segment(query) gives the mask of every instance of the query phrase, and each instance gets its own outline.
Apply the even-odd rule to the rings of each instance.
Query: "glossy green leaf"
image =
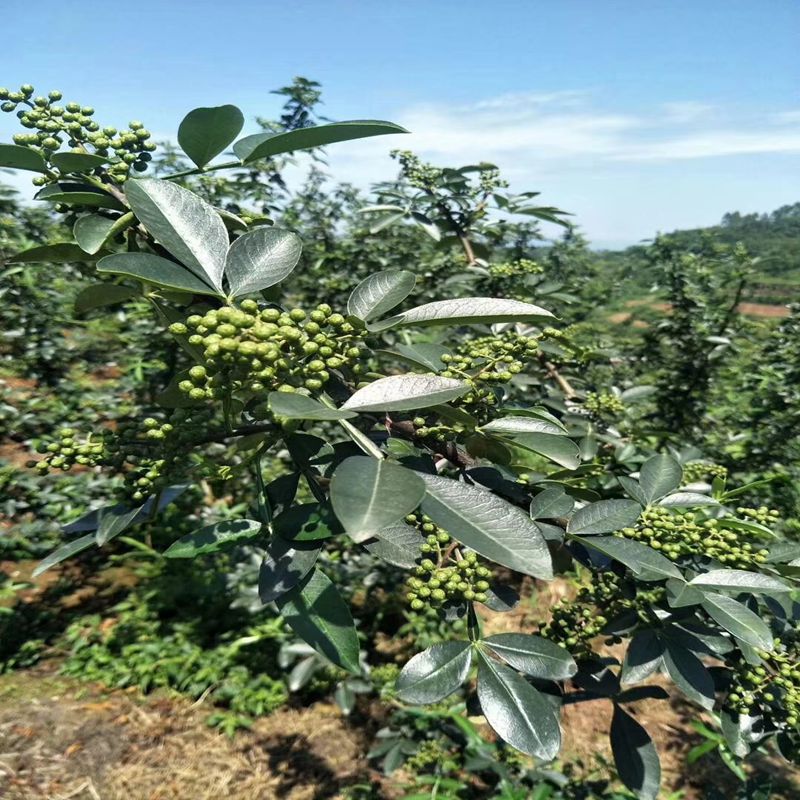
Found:
[[[87,214],[79,217],[74,226],[73,231],[74,236],[80,248],[87,253],[94,254],[101,250],[108,240],[127,227],[134,221],[134,214],[128,213],[115,218],[111,218],[97,214]]]
[[[441,345],[429,343],[417,343],[413,345],[407,345],[398,343],[388,350],[380,350],[376,352],[393,356],[404,362],[428,371],[436,372],[442,369],[443,363],[441,359],[442,355],[451,353],[450,349]]]
[[[75,312],[81,314],[97,308],[119,303],[139,295],[139,291],[133,287],[104,283],[90,285],[79,292],[75,300]]]
[[[36,578],[47,570],[61,562],[92,546],[96,545],[95,533],[93,532],[73,540],[61,546],[52,552],[41,561],[32,572],[32,577]]]
[[[704,591],[741,593],[746,592],[758,594],[784,594],[791,591],[791,587],[780,579],[759,573],[735,569],[719,569],[700,574],[689,581],[689,585]]]
[[[375,532],[375,541],[365,542],[365,547],[370,553],[395,566],[405,569],[415,568],[417,560],[420,556],[420,548],[425,540],[417,528],[401,523],[386,527]]]
[[[681,491],[666,496],[658,501],[658,505],[665,507],[685,507],[716,506],[720,503],[712,497],[695,492],[685,491]]]
[[[642,725],[615,703],[610,730],[610,740],[617,772],[622,782],[642,800],[657,800],[661,779],[661,770],[659,757],[652,739]]]
[[[275,601],[300,584],[315,566],[322,546],[316,542],[291,542],[275,533],[269,543],[266,556],[260,565],[258,583],[259,598],[263,604]]]
[[[401,701],[416,704],[426,704],[439,702],[459,689],[468,676],[471,663],[471,644],[466,641],[437,643],[413,657],[406,663],[398,678],[396,684],[397,696]]]
[[[657,551],[642,543],[620,537],[608,536],[591,536],[587,538],[580,537],[580,541],[584,546],[598,551],[625,565],[642,581],[654,581],[682,577],[680,570],[668,559]]]
[[[321,540],[342,533],[343,529],[329,505],[322,505],[318,503],[304,503],[286,508],[272,520],[273,532],[288,542]]]
[[[240,132],[244,124],[244,117],[240,109],[233,105],[223,105],[215,107],[200,107],[189,112],[180,123],[177,136],[179,145],[196,166],[203,168],[233,142]]]
[[[342,408],[360,412],[411,410],[426,408],[453,400],[469,391],[471,387],[466,382],[437,376],[411,374],[383,377],[359,389],[343,404]]]
[[[659,668],[665,648],[663,643],[653,630],[644,629],[635,633],[627,648],[620,674],[620,681],[623,686],[642,682],[655,672]]]
[[[101,156],[87,153],[65,151],[52,154],[49,161],[62,173],[74,173],[89,172],[107,163],[109,158]]]
[[[668,675],[675,684],[687,697],[707,710],[711,710],[715,704],[714,683],[710,673],[697,656],[688,649],[668,639],[663,657],[663,663]]]
[[[547,544],[540,530],[525,512],[486,490],[444,477],[419,473],[425,483],[426,493],[421,505],[422,510],[440,526],[454,533],[460,542],[491,561],[522,573],[545,579],[552,578],[552,562]]]
[[[354,120],[298,129],[283,133],[272,134],[268,133],[256,134],[245,137],[235,143],[233,149],[236,155],[245,163],[251,162],[283,153],[292,152],[324,146],[339,142],[388,134],[409,133],[403,128],[390,122],[371,120]]]
[[[417,473],[391,462],[365,456],[354,456],[342,462],[335,471],[331,480],[330,496],[333,509],[349,535],[358,543],[378,534],[380,530],[398,522],[418,507],[425,494],[425,485]]]
[[[520,633],[500,633],[481,640],[489,649],[513,668],[532,677],[555,681],[568,679],[577,673],[577,665],[568,650],[542,637]]]
[[[142,505],[134,508],[115,506],[108,507],[98,510],[98,526],[95,535],[96,542],[100,547],[123,532],[133,523],[139,515]]]
[[[18,253],[5,260],[9,264],[24,263],[46,263],[50,264],[63,263],[76,263],[92,261],[78,245],[67,242],[37,246]]]
[[[594,502],[576,511],[568,523],[567,532],[573,534],[582,536],[609,533],[631,526],[635,524],[642,510],[637,502],[625,499],[613,499]]]
[[[565,516],[572,511],[574,504],[574,500],[560,487],[549,487],[532,498],[530,509],[530,515],[532,519],[552,519]]]
[[[218,292],[181,265],[156,255],[141,252],[115,254],[102,258],[97,265],[98,272],[122,275],[150,284],[187,293],[219,296]]]
[[[671,455],[661,454],[650,457],[641,467],[639,475],[639,484],[647,503],[651,503],[670,493],[680,485],[682,478],[682,467]]]
[[[298,263],[302,249],[302,244],[298,235],[291,231],[272,227],[259,227],[238,237],[230,247],[226,258],[225,275],[229,285],[229,292],[235,298],[270,287],[280,282],[290,274]]]
[[[487,433],[494,433],[515,436],[525,434],[535,434],[539,433],[555,435],[564,435],[564,430],[562,426],[546,419],[518,416],[508,416],[499,418],[481,426],[481,430]]]
[[[516,434],[512,440],[514,445],[531,451],[545,457],[567,469],[574,470],[580,465],[580,450],[578,446],[573,440],[562,434],[540,433]]]
[[[557,713],[549,701],[537,690],[517,673],[487,657],[479,649],[477,691],[482,711],[488,723],[498,736],[517,750],[545,761],[551,761],[556,757],[561,745],[561,733]]]
[[[168,181],[155,179],[137,179],[128,181],[125,185],[125,193],[132,210],[151,235],[173,256],[202,280],[222,294],[222,279],[229,242],[227,231],[220,217],[211,206],[195,194]]]
[[[333,584],[319,569],[314,569],[303,582],[277,599],[278,608],[285,621],[298,636],[320,654],[345,670],[356,674],[360,674],[358,637],[349,609]]]
[[[725,595],[713,593],[705,593],[702,607],[714,621],[738,639],[758,649],[769,651],[773,650],[773,637],[769,626],[756,614],[743,604]]]
[[[416,276],[411,272],[403,270],[386,270],[371,275],[359,283],[350,295],[347,305],[348,314],[356,317],[364,321],[368,321],[386,313],[403,301],[413,291],[416,281]]]
[[[11,144],[0,143],[0,167],[5,168],[18,169],[43,173],[47,173],[47,166],[43,157],[37,152],[28,147]]]
[[[35,194],[35,199],[55,203],[61,203],[73,206],[104,208],[123,212],[128,211],[123,203],[112,195],[93,186],[79,183],[63,182],[48,185]]]
[[[481,297],[475,297],[431,302],[389,318],[367,325],[370,330],[379,331],[394,327],[410,325],[420,326],[442,324],[454,325],[473,324],[487,325],[503,322],[535,322],[554,317],[552,313],[535,305],[516,300]]]
[[[227,520],[204,526],[197,530],[178,539],[162,554],[167,558],[193,558],[200,555],[217,552],[226,548],[255,538],[260,535],[262,527],[261,523],[255,520],[245,519]]]
[[[271,392],[267,398],[271,409],[274,414],[291,419],[317,420],[321,421],[328,420],[349,419],[357,416],[356,412],[328,407],[308,396],[297,393]]]

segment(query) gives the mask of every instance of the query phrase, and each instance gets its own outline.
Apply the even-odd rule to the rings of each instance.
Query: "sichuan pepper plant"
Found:
[[[465,637],[435,643],[406,662],[394,687],[397,703],[435,704],[460,691],[506,743],[543,763],[557,758],[561,743],[561,705],[611,699],[610,737],[620,779],[642,798],[656,798],[661,772],[653,741],[635,717],[636,701],[667,694],[645,680],[660,671],[697,707],[718,712],[729,749],[739,756],[774,739],[786,758],[797,758],[800,684],[796,590],[800,551],[774,534],[777,521],[770,509],[737,506],[742,488],[728,489],[720,475],[703,492],[687,486],[680,463],[671,454],[648,454],[619,441],[614,466],[574,440],[586,436],[569,404],[575,393],[541,350],[555,320],[551,312],[519,298],[455,297],[413,306],[414,273],[400,269],[378,271],[356,284],[344,307],[331,307],[323,296],[305,304],[286,302],[303,244],[296,233],[219,210],[173,180],[134,177],[147,164],[148,138],[137,124],[124,134],[96,127],[89,109],[38,97],[24,88],[3,94],[31,133],[0,149],[0,164],[34,171],[40,195],[73,222],[74,241],[52,245],[54,255],[69,246],[96,265],[97,281],[82,291],[82,307],[104,308],[143,297],[176,353],[176,371],[155,404],[109,428],[66,425],[40,444],[36,471],[67,470],[76,465],[121,477],[118,500],[63,528],[66,542],[42,561],[37,573],[152,520],[188,486],[224,473],[251,480],[256,499],[250,515],[209,524],[174,541],[163,554],[168,558],[195,558],[245,543],[263,554],[257,585],[262,604],[274,604],[286,623],[313,651],[354,677],[365,674],[358,629],[328,566],[343,553],[361,550],[397,569],[410,609],[465,622]],[[392,123],[359,120],[237,138],[244,120],[238,108],[224,106],[192,110],[180,126],[178,141],[200,174],[242,167],[276,155],[363,137],[404,132]],[[485,614],[513,609],[523,575],[545,582],[562,573],[577,574],[581,589],[530,630],[486,635]],[[566,398],[547,408],[526,403],[536,385],[553,384]],[[285,473],[266,481],[265,462],[280,452]],[[465,221],[449,231],[468,254]],[[236,158],[218,164],[211,160],[231,146]],[[606,646],[626,642],[621,662]],[[439,331],[436,345],[417,332]],[[493,172],[480,191],[494,193]]]

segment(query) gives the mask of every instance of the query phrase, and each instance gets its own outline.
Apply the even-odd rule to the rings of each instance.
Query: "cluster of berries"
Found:
[[[661,587],[647,588],[633,583],[614,572],[606,571],[593,575],[591,585],[582,587],[574,599],[563,598],[553,607],[551,619],[538,634],[564,647],[576,658],[587,657],[592,653],[589,641],[602,634],[608,623],[625,613],[635,612],[642,621],[649,621],[648,610],[654,605],[662,601],[666,591]],[[613,636],[608,643],[617,644],[622,640]]]
[[[767,560],[768,551],[757,544],[746,540],[747,532],[726,527],[726,519],[703,519],[701,514],[690,512],[680,512],[666,507],[652,506],[643,511],[636,525],[619,530],[615,535],[642,542],[674,561],[689,557],[710,558],[728,566],[741,569],[750,569],[754,566],[762,564]],[[743,509],[737,509],[742,516],[774,522],[776,517],[766,509],[763,515],[757,509]]]
[[[54,89],[46,96],[32,97],[35,89],[30,85],[23,85],[18,92],[0,89],[1,110],[9,113],[16,112],[22,126],[33,132],[14,134],[13,139],[16,144],[40,149],[46,158],[59,150],[66,141],[67,146],[80,153],[88,153],[87,146],[91,146],[93,155],[112,158],[107,171],[110,178],[119,183],[126,181],[131,169],[140,172],[146,170],[156,145],[150,141],[151,133],[138,121],[130,122],[128,131],[120,131],[112,127],[102,127],[93,119],[94,109],[74,102],[58,105],[63,93]],[[35,185],[44,185],[49,179],[44,176],[36,176],[33,181]]]
[[[223,433],[222,428],[215,428],[212,409],[175,409],[167,422],[151,417],[123,423],[114,430],[108,429],[81,439],[77,431],[71,428],[59,429],[56,441],[40,444],[36,449],[46,457],[32,465],[42,474],[47,474],[52,468],[67,471],[76,464],[88,467],[102,466],[123,475],[125,495],[137,502],[175,482],[177,476],[185,473],[187,466],[186,451],[199,441]]]
[[[583,406],[593,417],[600,418],[607,416],[616,416],[625,412],[625,405],[618,395],[608,392],[588,392],[585,397]]]
[[[753,665],[743,660],[737,664],[726,701],[727,707],[736,714],[754,715],[756,710],[768,718],[768,722],[778,727],[800,728],[800,629],[794,628],[775,639],[773,651],[757,651],[763,664]]]
[[[703,481],[712,480],[717,477],[724,479],[727,477],[728,471],[726,467],[710,462],[699,460],[686,463],[683,467],[683,478],[686,483],[693,483]]]
[[[495,278],[523,278],[528,275],[543,274],[544,268],[538,263],[529,259],[519,259],[514,261],[498,263],[489,265],[488,270],[490,277]]]
[[[442,355],[441,359],[446,368],[440,373],[443,377],[458,378],[470,383],[473,388],[456,403],[465,407],[472,413],[474,408],[482,423],[487,410],[484,406],[493,406],[498,401],[492,387],[511,381],[515,375],[523,371],[526,364],[536,357],[539,351],[538,338],[513,331],[505,331],[498,335],[480,337],[459,347],[454,353]]]
[[[299,308],[283,311],[273,307],[261,308],[255,300],[248,299],[235,306],[228,306],[189,316],[184,323],[175,323],[168,329],[175,335],[189,335],[188,343],[202,348],[203,363],[190,368],[188,379],[179,383],[179,389],[195,400],[226,398],[235,392],[243,392],[256,399],[276,390],[290,392],[300,387],[318,392],[330,378],[332,370],[348,370],[354,376],[362,371],[362,333],[327,304],[321,304],[309,313]],[[256,406],[254,413],[255,418],[267,418],[267,407]]]
[[[406,596],[412,610],[419,611],[427,607],[439,607],[447,603],[466,601],[485,602],[490,584],[487,579],[491,576],[491,569],[479,563],[477,554],[471,551],[462,554],[448,532],[439,527],[426,515],[411,514],[406,517],[406,522],[418,528],[426,537],[420,548],[421,553],[418,563],[407,583],[408,592]]]

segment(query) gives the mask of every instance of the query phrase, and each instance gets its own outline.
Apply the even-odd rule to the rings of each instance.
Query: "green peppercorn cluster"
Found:
[[[724,526],[724,520],[714,519],[703,519],[701,515],[693,512],[682,512],[663,507],[653,506],[644,510],[635,526],[622,529],[615,534],[646,544],[674,561],[689,557],[713,558],[723,564],[740,569],[747,569],[765,563],[769,552],[757,543],[746,540],[753,537],[752,533],[729,529]],[[754,512],[758,515],[758,509],[740,509],[741,516],[749,516]],[[768,513],[758,516],[774,523],[775,518]]]
[[[423,162],[413,152],[405,150],[393,150],[390,155],[399,162],[403,176],[414,188],[428,189],[443,178],[443,170]]]
[[[542,330],[541,339],[554,342],[576,361],[580,362],[584,362],[588,360],[591,354],[590,348],[581,345],[575,340],[580,332],[577,326],[569,326],[562,330],[551,327],[547,327]]]
[[[542,274],[544,270],[542,266],[533,260],[527,259],[519,259],[514,261],[490,264],[488,268],[489,275],[493,278],[522,278],[528,275]]]
[[[189,316],[184,323],[174,323],[169,330],[176,335],[189,334],[188,343],[203,348],[203,363],[191,368],[187,379],[179,383],[179,389],[195,400],[210,398],[220,399],[242,390],[258,400],[274,390],[290,392],[300,388],[318,392],[330,378],[332,370],[346,370],[356,376],[362,371],[362,334],[340,314],[336,313],[326,304],[321,304],[309,313],[299,308],[283,311],[273,307],[261,308],[255,300],[245,300],[236,306],[231,305]],[[255,405],[255,418],[266,418],[269,412],[266,406]]]
[[[40,444],[36,450],[46,456],[33,465],[43,475],[54,469],[67,471],[77,464],[88,467],[106,467],[124,477],[124,495],[135,501],[140,501],[175,482],[176,476],[186,473],[186,453],[199,441],[224,431],[221,427],[214,428],[212,411],[206,408],[196,409],[176,409],[166,421],[150,417],[121,423],[116,430],[108,429],[83,437],[73,428],[62,428],[57,433],[57,440]]]
[[[458,403],[465,406],[493,406],[498,401],[491,387],[510,382],[515,375],[523,371],[525,365],[538,355],[538,338],[511,331],[506,331],[498,335],[480,337],[457,348],[454,353],[442,355],[441,359],[446,368],[440,373],[443,377],[459,378],[472,385],[472,390],[462,397]]]
[[[419,773],[434,770],[447,774],[451,773],[459,768],[460,764],[457,751],[440,738],[424,740],[412,755],[405,761],[404,768],[414,773]]]
[[[786,726],[800,730],[800,629],[789,630],[774,640],[774,650],[757,652],[763,663],[756,666],[742,660],[736,664],[726,704],[727,708],[735,714],[755,715],[760,714],[767,718],[768,723],[778,728]]]
[[[21,124],[32,132],[15,134],[12,138],[16,144],[36,149],[47,159],[65,144],[78,153],[90,153],[110,158],[111,163],[107,171],[110,178],[119,183],[124,182],[132,169],[139,172],[146,170],[156,145],[150,141],[151,135],[140,121],[132,121],[124,132],[112,127],[103,127],[93,119],[95,110],[72,101],[60,106],[62,92],[55,90],[44,96],[33,97],[34,87],[24,84],[17,92],[0,87],[0,109],[6,113],[16,112]],[[50,178],[38,175],[33,181],[35,185],[44,185]]]
[[[421,554],[418,563],[407,583],[407,599],[412,610],[419,611],[429,606],[438,607],[450,602],[470,601],[485,602],[490,584],[487,579],[491,576],[491,569],[479,563],[478,555],[471,551],[462,554],[448,532],[438,526],[426,515],[412,514],[406,517],[406,522],[418,528],[426,537],[420,548]]]
[[[591,653],[590,641],[601,634],[608,622],[631,610],[635,611],[642,621],[649,621],[648,612],[651,607],[664,599],[665,591],[662,587],[648,588],[634,584],[616,573],[607,571],[593,574],[591,585],[582,587],[574,599],[563,598],[553,607],[551,620],[540,631],[540,635],[568,649],[575,658],[588,657]],[[618,637],[612,637],[610,643],[620,643]]]
[[[588,392],[585,397],[583,406],[591,415],[601,418],[604,416],[615,416],[624,413],[625,409],[625,405],[618,395],[608,392]]]
[[[695,460],[687,463],[683,465],[683,478],[686,483],[692,483],[701,481],[712,480],[717,477],[723,478],[727,477],[728,471],[726,467],[710,462],[699,460]]]

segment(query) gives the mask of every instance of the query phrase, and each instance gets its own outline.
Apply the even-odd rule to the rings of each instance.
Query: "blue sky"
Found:
[[[800,8],[798,0],[526,0],[324,0],[226,0],[142,0],[125,4],[80,0],[3,0],[4,42],[0,58],[0,83],[11,87],[30,81],[41,91],[59,87],[67,98],[94,105],[102,122],[117,125],[138,117],[160,136],[172,135],[185,112],[196,106],[233,102],[250,116],[274,114],[278,100],[268,92],[300,74],[323,82],[326,114],[333,118],[384,118],[406,125],[413,135],[341,145],[329,151],[333,175],[364,185],[391,175],[395,167],[386,154],[394,146],[408,147],[437,162],[454,165],[481,160],[495,161],[507,174],[516,190],[541,190],[543,201],[570,210],[596,246],[613,246],[652,236],[656,231],[714,223],[727,210],[764,211],[800,199]],[[1,116],[0,139],[10,140],[13,119]]]

